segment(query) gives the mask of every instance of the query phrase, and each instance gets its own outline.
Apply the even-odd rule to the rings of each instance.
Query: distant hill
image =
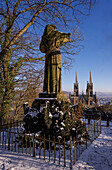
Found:
[[[97,97],[112,97],[112,92],[96,92]],[[67,96],[69,96],[70,91],[63,91],[63,93],[67,93]],[[73,92],[70,93],[73,94]],[[80,94],[81,94],[81,93],[80,92]]]
[[[112,97],[112,92],[97,92],[96,95],[97,93],[97,97]]]

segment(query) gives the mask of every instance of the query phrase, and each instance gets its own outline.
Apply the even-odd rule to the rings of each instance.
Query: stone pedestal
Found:
[[[41,99],[42,98],[46,98],[44,99],[49,98],[55,98],[59,101],[64,100],[67,98],[67,94],[61,93],[63,92],[59,93],[46,93],[42,92],[44,93],[39,93],[39,98]]]
[[[41,107],[45,107],[46,106],[46,102],[48,102],[52,101],[52,102],[57,100],[58,101],[69,101],[69,102],[71,101],[67,98],[67,94],[65,93],[66,94],[60,93],[49,93],[51,94],[45,93],[39,93],[39,98],[37,98],[33,101],[32,106],[32,108],[35,108],[40,111],[41,109]]]

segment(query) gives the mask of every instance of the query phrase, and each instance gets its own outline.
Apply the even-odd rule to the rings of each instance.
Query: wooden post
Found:
[[[12,133],[12,140],[11,144],[12,142],[12,146],[11,150],[13,151],[13,131]]]
[[[56,155],[55,144],[55,136],[53,137],[54,141],[54,164],[56,159]]]
[[[7,132],[5,132],[5,150],[6,148],[6,143],[7,135],[6,137]]]
[[[44,161],[45,159],[45,133],[44,135]]]
[[[64,168],[66,165],[66,156],[65,143],[65,136],[64,138]]]
[[[41,135],[39,138],[39,159],[41,156]]]
[[[50,134],[49,136],[49,162],[50,160]]]
[[[78,143],[79,147],[79,158],[80,156],[80,143]]]
[[[77,160],[77,138],[75,138],[76,144],[76,162]]]
[[[109,127],[109,118],[107,116],[107,127]]]
[[[10,130],[9,128],[8,140],[8,150],[10,150]]]
[[[60,163],[60,138],[59,140],[59,165]]]
[[[18,119],[17,121],[17,133],[18,131]]]
[[[97,123],[97,134],[98,132],[98,121]]]
[[[0,121],[1,124],[1,128],[0,126],[1,129],[1,133],[3,129],[3,119],[1,117],[1,123]]]
[[[16,151],[16,132],[14,133],[15,135],[15,153]]]
[[[21,124],[22,124],[20,120],[20,126],[21,128]]]
[[[87,148],[87,133],[86,135],[86,150]]]
[[[100,119],[100,134],[101,132],[101,117]]]
[[[34,145],[35,149],[35,158],[36,156],[36,132],[35,135],[35,147]]]
[[[88,126],[89,128],[90,120],[90,116],[88,114]]]
[[[31,154],[31,142],[30,131],[29,132],[29,138],[30,150],[30,156]]]
[[[22,134],[22,154],[23,152],[23,132]]]
[[[2,142],[2,147],[3,149],[4,139],[4,124],[3,127],[3,131]]]
[[[19,152],[19,131],[18,133],[18,154]]]
[[[36,157],[36,149],[35,144],[36,142],[35,137],[36,139],[36,134],[33,133],[33,157]]]
[[[10,128],[12,128],[12,120],[10,118]]]
[[[16,127],[15,122],[13,118],[14,130],[15,133],[15,125]]]
[[[4,140],[4,118],[3,120],[3,142]]]
[[[72,137],[70,135],[70,169],[72,169]]]
[[[0,144],[1,142],[1,125],[0,127]]]
[[[25,131],[25,135],[26,147],[26,155],[27,153],[27,138],[26,133]]]
[[[74,147],[74,165],[75,163],[75,137],[74,139],[74,143],[73,141]]]
[[[95,133],[95,120],[94,122],[94,135]]]

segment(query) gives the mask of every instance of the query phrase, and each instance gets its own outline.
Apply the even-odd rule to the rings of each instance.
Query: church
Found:
[[[95,107],[93,106],[97,105],[97,99],[96,94],[97,93],[93,94],[93,85],[91,75],[91,71],[90,74],[89,82],[87,81],[86,95],[85,93],[84,95],[83,91],[81,95],[79,95],[79,85],[77,79],[77,74],[76,72],[74,87],[74,95],[72,95],[70,96],[70,100],[73,105],[80,103],[85,107]]]

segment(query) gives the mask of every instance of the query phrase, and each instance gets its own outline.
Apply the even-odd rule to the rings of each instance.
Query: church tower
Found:
[[[93,85],[91,75],[91,71],[90,73],[89,84],[87,81],[87,86],[86,93],[88,100],[88,106],[91,106],[93,103]]]
[[[78,104],[79,100],[79,91],[77,77],[77,71],[75,77],[74,90],[74,104]]]

